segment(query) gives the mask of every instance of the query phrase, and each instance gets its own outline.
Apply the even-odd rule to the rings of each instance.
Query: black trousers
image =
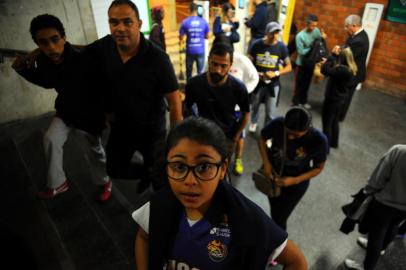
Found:
[[[158,152],[159,149],[163,149],[163,145],[165,137],[165,129],[152,130],[128,123],[113,123],[111,129],[106,148],[106,167],[108,175],[113,178],[130,179],[140,179],[144,181],[152,182],[155,190],[162,185],[163,178],[159,173],[160,170],[155,168],[161,164],[162,164],[163,154]],[[142,155],[143,163],[139,164],[135,164],[131,162],[133,155],[137,151]]]
[[[322,113],[322,121],[323,133],[327,136],[330,147],[337,148],[339,143],[339,125],[340,115],[343,108],[345,104],[345,100],[325,100],[323,104]]]
[[[306,104],[307,102],[309,88],[312,80],[314,68],[314,67],[298,66],[296,68],[295,89],[293,97],[292,102],[295,105],[302,104]]]
[[[386,249],[388,245],[392,242],[396,235],[400,224],[406,217],[406,211],[402,211],[392,207],[387,206],[379,202],[374,199],[369,206],[367,211],[366,216],[369,226],[368,243],[366,255],[364,262],[364,266],[365,270],[372,270],[374,269],[379,258],[381,250]]]
[[[356,88],[359,82],[358,80],[354,79],[354,81],[349,88],[349,93],[346,100],[345,100],[343,108],[340,114],[340,121],[344,121],[345,118],[348,111],[354,94],[356,90]]]
[[[305,193],[309,186],[309,181],[307,180],[299,184],[287,187],[281,189],[281,195],[275,198],[268,198],[270,204],[271,212],[271,216],[275,223],[285,230],[287,226],[287,220],[293,211],[294,209]]]

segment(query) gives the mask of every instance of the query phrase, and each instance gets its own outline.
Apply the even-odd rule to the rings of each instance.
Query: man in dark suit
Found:
[[[350,87],[349,92],[348,98],[345,106],[341,114],[340,119],[342,121],[344,120],[352,100],[353,95],[358,84],[365,80],[366,72],[366,61],[368,53],[369,47],[369,39],[367,34],[365,30],[363,30],[360,16],[352,14],[348,16],[345,20],[345,28],[349,36],[345,44],[350,47],[352,51],[354,58],[358,68],[358,71]]]

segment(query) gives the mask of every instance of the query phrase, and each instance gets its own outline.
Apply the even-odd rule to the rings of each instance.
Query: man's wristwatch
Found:
[[[280,72],[278,71],[276,71],[274,72],[276,76],[280,76]]]

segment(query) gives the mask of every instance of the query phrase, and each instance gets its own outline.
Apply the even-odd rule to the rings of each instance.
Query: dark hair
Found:
[[[226,136],[220,127],[212,121],[202,117],[196,117],[192,116],[187,118],[183,121],[176,125],[169,133],[167,139],[166,147],[165,156],[166,157],[170,150],[172,148],[178,144],[181,139],[187,138],[191,140],[195,141],[201,144],[213,147],[220,155],[223,162],[227,157],[227,150],[228,148]]]
[[[228,54],[230,55],[230,60],[232,63],[233,59],[233,51],[234,51],[232,47],[229,43],[217,42],[215,42],[212,46],[212,47],[209,53],[209,56],[214,55],[224,56]]]
[[[163,18],[162,19],[162,15],[163,7],[161,6],[156,6],[151,9],[151,13],[152,19],[156,22],[161,22]]]
[[[285,127],[291,130],[298,131],[304,131],[308,129],[311,126],[312,118],[311,114],[307,110],[302,107],[298,106],[294,107],[293,107],[286,113],[285,117],[284,122]]]
[[[199,10],[198,9],[198,5],[192,2],[191,2],[189,6],[189,11],[192,12]]]
[[[230,9],[234,10],[234,6],[230,3],[227,2],[223,4],[222,7],[222,12],[225,13]]]
[[[318,21],[318,17],[317,16],[313,14],[309,14],[306,18],[306,23],[307,25],[311,23],[312,22],[316,22]]]
[[[213,46],[218,43],[222,43],[227,45],[231,47],[234,50],[231,44],[232,44],[230,40],[230,38],[223,34],[220,34],[216,36],[213,42],[212,46]]]
[[[123,5],[127,5],[131,7],[135,13],[137,19],[140,19],[139,14],[138,8],[137,7],[132,1],[128,0],[113,0],[108,9],[108,11],[114,6]]]
[[[37,45],[36,36],[37,32],[40,30],[47,28],[53,28],[57,30],[61,36],[61,37],[65,37],[65,30],[63,25],[60,20],[56,17],[52,15],[48,14],[42,14],[32,19],[30,26],[30,31],[32,38]]]

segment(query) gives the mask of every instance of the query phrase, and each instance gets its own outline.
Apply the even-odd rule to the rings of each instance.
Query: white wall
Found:
[[[48,13],[56,16],[61,20],[64,25],[68,41],[75,44],[86,44],[94,41],[97,37],[93,16],[90,4],[90,0],[0,0],[0,48],[24,50],[31,50],[37,47],[32,40],[29,31],[29,27],[31,19],[36,16],[41,14]],[[14,72],[11,66],[13,59],[5,58],[4,62],[0,64],[0,123],[36,116],[53,110],[55,95],[55,90],[46,90],[35,86],[27,82]]]

